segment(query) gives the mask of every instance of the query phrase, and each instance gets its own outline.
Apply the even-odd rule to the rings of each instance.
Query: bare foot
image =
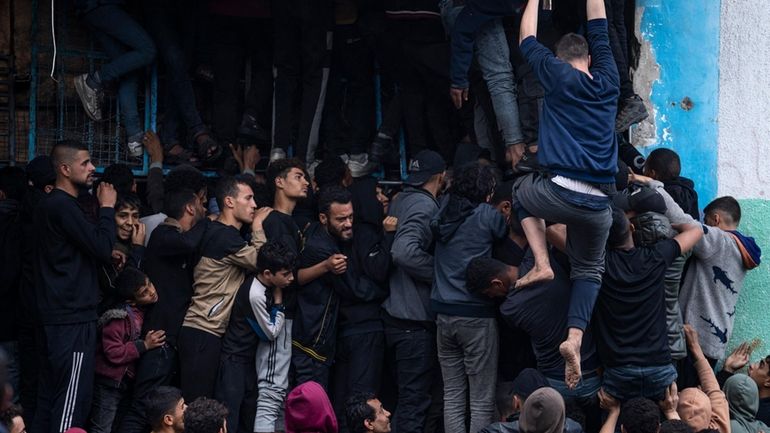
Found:
[[[573,389],[579,384],[582,374],[580,364],[580,350],[571,340],[566,340],[560,344],[559,349],[560,353],[565,361],[565,382],[568,388]]]
[[[538,283],[550,281],[554,279],[554,273],[550,266],[551,265],[543,266],[537,266],[537,265],[521,278],[516,281],[515,286],[518,289]]]

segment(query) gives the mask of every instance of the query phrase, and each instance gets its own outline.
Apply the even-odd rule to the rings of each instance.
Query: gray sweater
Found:
[[[735,308],[743,281],[747,271],[737,242],[733,234],[715,227],[703,225],[704,235],[692,251],[693,257],[682,283],[679,300],[684,322],[691,325],[697,331],[704,354],[710,359],[722,359],[733,328]],[[663,188],[663,183],[655,181],[650,183],[665,199],[668,210],[667,215],[672,223],[697,223],[692,217],[684,213]]]
[[[434,263],[432,251],[433,237],[429,224],[438,209],[438,202],[432,194],[420,188],[408,187],[394,199],[389,208],[389,215],[398,218],[398,224],[391,250],[393,265],[389,280],[390,284],[390,294],[383,303],[383,307],[389,315],[398,319],[416,321],[433,321],[433,316],[430,310],[430,292],[433,279]]]

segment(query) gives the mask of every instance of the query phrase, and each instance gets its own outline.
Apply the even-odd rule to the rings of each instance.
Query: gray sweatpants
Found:
[[[258,398],[256,415],[254,423],[254,432],[260,433],[280,431],[284,430],[282,412],[288,384],[288,376],[292,350],[291,345],[291,332],[293,321],[286,319],[284,325],[276,340],[269,342],[260,342],[257,349],[256,360]]]
[[[495,318],[476,318],[452,316],[438,314],[436,319],[437,329],[437,351],[444,383],[444,423],[446,433],[467,433],[465,420],[466,408],[466,393],[469,397],[470,407],[470,433],[477,433],[494,421],[495,401],[499,345],[498,338],[498,326]]]

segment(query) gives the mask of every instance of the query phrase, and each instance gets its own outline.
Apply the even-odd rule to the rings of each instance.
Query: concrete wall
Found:
[[[770,10],[751,0],[705,0],[701,2],[688,2],[657,0],[637,0],[637,34],[642,43],[640,66],[634,76],[636,91],[646,100],[654,115],[632,131],[632,142],[648,153],[657,146],[672,148],[681,155],[684,175],[695,181],[702,207],[718,196],[731,195],[740,200],[743,214],[740,231],[754,238],[770,254],[770,108],[770,29]],[[753,356],[753,361],[770,353],[770,266],[765,262],[749,273],[740,293],[730,348],[737,346],[741,341],[759,338],[764,342]]]

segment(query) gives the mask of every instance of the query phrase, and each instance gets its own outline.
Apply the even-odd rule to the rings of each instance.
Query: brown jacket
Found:
[[[211,333],[220,337],[225,333],[236,294],[248,271],[255,272],[256,268],[258,251],[266,241],[264,231],[253,231],[250,243],[245,242],[236,228],[214,221],[209,227],[203,237],[200,248],[200,259],[194,269],[193,297],[182,325]]]

